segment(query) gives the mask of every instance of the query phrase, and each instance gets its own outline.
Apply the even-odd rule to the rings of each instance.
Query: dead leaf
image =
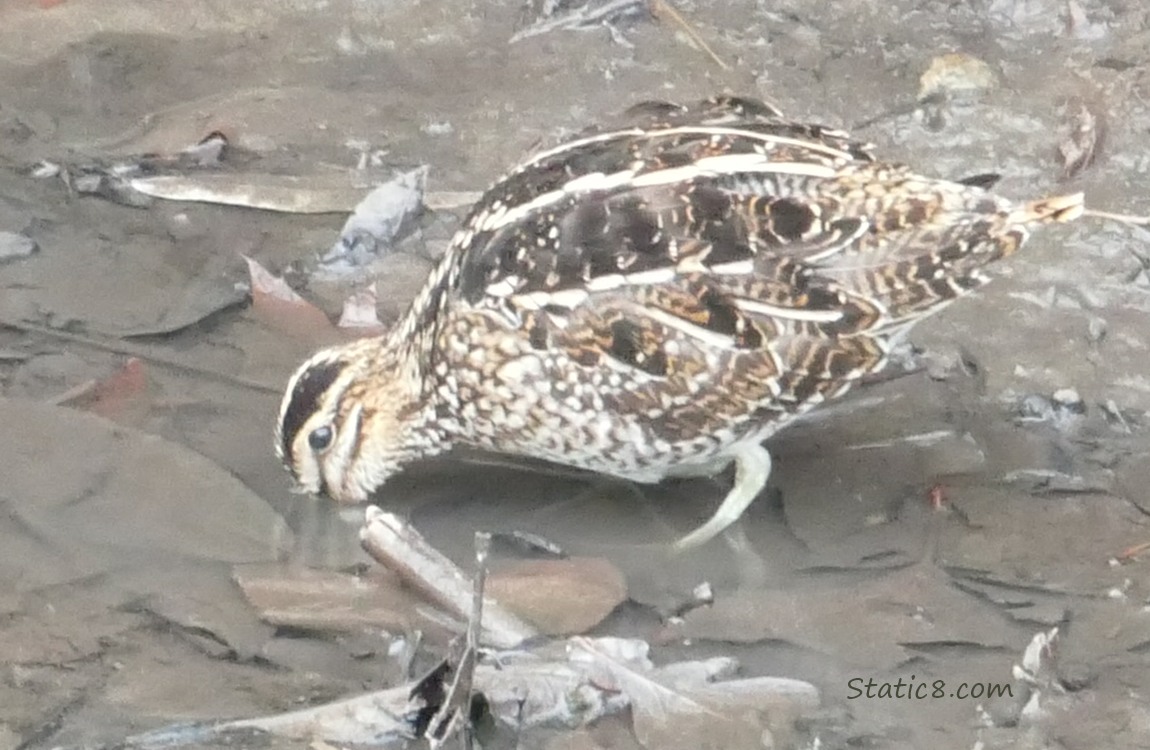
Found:
[[[648,643],[634,638],[572,638],[564,655],[546,646],[541,653],[519,651],[506,653],[492,663],[482,660],[474,667],[475,689],[486,698],[486,709],[500,726],[520,732],[533,729],[558,730],[571,737],[573,730],[595,726],[597,736],[602,718],[631,709],[634,724],[651,748],[790,747],[776,738],[800,713],[819,707],[818,689],[806,682],[782,678],[719,679],[738,669],[734,660],[721,658],[697,662],[674,662],[656,670],[647,657]],[[445,698],[451,666],[446,659],[422,678],[399,686],[259,719],[174,725],[126,739],[121,746],[136,749],[244,743],[253,729],[276,736],[346,745],[405,746],[429,718],[425,709],[439,704]],[[610,747],[634,747],[632,737],[609,742]]]
[[[1102,120],[1083,100],[1075,99],[1068,104],[1069,122],[1069,131],[1059,145],[1058,150],[1062,167],[1062,179],[1071,179],[1089,167],[1096,159],[1103,140],[1105,128]]]
[[[681,637],[746,643],[777,639],[835,657],[858,668],[881,670],[899,666],[914,654],[907,646],[945,642],[955,644],[967,643],[982,648],[1007,647],[1013,642],[1014,633],[1003,621],[999,609],[958,589],[946,572],[928,563],[918,563],[890,572],[878,578],[845,584],[809,580],[799,588],[740,591],[737,596],[717,596],[713,607],[688,612],[676,634]]]
[[[109,643],[139,627],[139,616],[126,611],[109,608],[99,594],[84,586],[78,586],[38,592],[25,597],[18,612],[5,616],[0,623],[0,660],[10,669],[19,664],[42,665],[46,664],[63,665],[91,659],[106,651]]]
[[[137,177],[129,180],[131,189],[151,197],[167,200],[246,207],[278,212],[303,214],[340,213],[352,210],[368,189],[353,184],[349,179],[332,180],[330,176],[325,180],[311,175],[300,176],[256,173],[198,173]]]
[[[378,317],[377,306],[377,284],[373,283],[367,287],[350,295],[344,302],[338,327],[343,328],[356,329],[356,333],[362,335],[376,335],[384,332],[385,328]]]
[[[393,577],[379,574],[363,577],[342,573],[276,565],[253,564],[235,567],[233,578],[249,602],[259,613],[260,619],[272,625],[313,630],[341,631],[354,632],[366,627],[398,632],[429,625],[416,613],[422,601]]]
[[[326,314],[296,293],[284,280],[273,275],[255,260],[247,256],[243,256],[248,265],[250,276],[253,314],[265,325],[295,338],[308,341],[331,340],[334,329]]]
[[[0,560],[8,579],[25,589],[132,571],[158,569],[179,560],[237,563],[277,559],[291,547],[291,531],[282,518],[234,476],[200,454],[162,438],[122,426],[89,413],[34,402],[0,399],[0,461],[4,477],[4,511],[0,516]]]
[[[730,690],[726,687],[743,681],[694,684],[686,680],[672,686],[660,679],[659,673],[651,669],[645,655],[635,654],[629,644],[638,642],[621,639],[576,637],[570,640],[571,659],[592,669],[592,682],[601,688],[618,691],[630,699],[634,735],[644,746],[653,750],[743,747],[760,747],[771,733],[766,712],[790,706],[792,700],[769,692],[769,683],[752,683],[749,690]],[[813,693],[817,704],[817,691],[808,686]]]
[[[402,631],[414,627],[436,629],[439,623],[421,617],[423,602],[391,575],[377,573],[366,578],[337,572],[255,565],[235,568],[234,578],[253,607],[260,611],[261,619],[274,625],[320,630],[356,631],[366,626]],[[539,626],[548,635],[582,633],[596,625],[626,598],[626,586],[619,571],[605,560],[576,558],[572,560],[523,562],[490,574],[487,582],[488,594],[507,610]]]
[[[273,628],[260,620],[251,607],[244,602],[242,593],[228,575],[226,568],[212,564],[190,565],[183,562],[163,569],[151,568],[131,574],[117,576],[117,583],[132,594],[132,599],[120,608],[126,611],[145,613],[169,626],[176,634],[202,652],[218,658],[248,662],[260,655],[273,633]]]
[[[545,634],[554,636],[583,633],[597,625],[627,598],[627,588],[622,573],[605,558],[570,558],[559,560],[539,560],[521,561],[492,572],[488,580],[488,593],[506,608],[535,625]]]
[[[122,367],[106,378],[99,381],[90,381],[54,400],[54,403],[78,408],[121,423],[134,421],[126,417],[129,411],[137,412],[148,407],[146,393],[148,386],[148,376],[146,366],[142,360],[132,357],[127,360]]]
[[[287,175],[250,172],[194,172],[187,174],[161,175],[132,178],[128,184],[133,190],[157,199],[246,207],[278,212],[304,214],[343,213],[352,212],[370,191],[372,187],[362,185],[356,174],[347,175],[322,172],[299,175]],[[473,205],[483,194],[479,191],[430,191],[424,194],[424,205],[431,210],[457,210]]]
[[[992,89],[998,84],[998,76],[990,65],[978,58],[962,53],[951,53],[935,57],[921,77],[918,97],[920,101],[936,96],[943,96],[954,93]]]

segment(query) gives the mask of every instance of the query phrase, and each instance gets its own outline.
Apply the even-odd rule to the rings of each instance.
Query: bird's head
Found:
[[[287,384],[275,432],[276,452],[303,492],[325,494],[339,503],[360,503],[410,460],[441,451],[417,371],[409,366],[407,349],[389,344],[386,339],[365,339],[345,345],[321,350],[301,365]]]

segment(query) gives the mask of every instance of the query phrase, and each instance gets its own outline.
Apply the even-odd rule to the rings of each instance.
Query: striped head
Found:
[[[429,419],[419,378],[414,375],[402,353],[378,339],[365,339],[319,351],[299,367],[286,386],[275,432],[275,450],[302,492],[324,494],[339,503],[362,503],[407,462],[445,449]]]

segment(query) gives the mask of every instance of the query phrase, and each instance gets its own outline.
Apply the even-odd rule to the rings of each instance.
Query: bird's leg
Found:
[[[768,450],[759,444],[743,445],[734,456],[736,468],[734,485],[713,515],[705,523],[674,543],[674,549],[681,550],[701,545],[712,539],[741,517],[746,508],[759,494],[767,483],[771,470],[771,459]]]

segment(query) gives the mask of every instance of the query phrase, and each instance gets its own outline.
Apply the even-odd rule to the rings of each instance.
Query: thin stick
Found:
[[[94,379],[89,379],[79,384],[66,390],[62,393],[47,399],[45,403],[55,406],[67,405],[71,402],[86,396],[96,389],[98,382]]]
[[[407,584],[456,618],[470,622],[474,604],[473,582],[456,565],[428,543],[417,530],[394,514],[386,513],[376,506],[369,506],[365,512],[365,522],[360,532],[361,543],[367,553],[383,566],[399,575]],[[482,641],[499,648],[514,648],[539,634],[537,630],[493,601],[487,602]]]
[[[233,386],[263,393],[281,394],[281,388],[263,383],[202,368],[152,353],[145,348],[125,342],[106,340],[67,332],[34,324],[0,319],[0,329],[7,328],[30,335],[34,335],[87,347],[100,351],[137,358],[153,365],[184,374],[191,375]]]
[[[474,750],[474,735],[470,717],[475,669],[477,661],[484,600],[484,591],[487,572],[487,562],[491,541],[491,534],[486,532],[475,532],[475,557],[477,569],[473,581],[472,607],[468,621],[463,652],[454,668],[454,678],[441,706],[430,722],[427,737],[431,750],[440,750],[453,735],[458,735],[463,750]]]
[[[1101,211],[1090,209],[1084,209],[1082,215],[1094,217],[1107,220],[1111,220],[1135,226],[1150,226],[1150,216],[1139,216]]]
[[[1150,542],[1142,542],[1129,547],[1125,549],[1117,555],[1117,559],[1122,562],[1128,562],[1133,560],[1139,555],[1150,550]]]
[[[652,9],[656,14],[664,12],[685,31],[688,36],[720,67],[724,70],[731,70],[730,66],[721,59],[694,28],[690,24],[667,0],[653,0]]]
[[[488,532],[476,531],[474,540],[475,558],[477,570],[475,575],[472,606],[467,631],[467,647],[473,650],[479,649],[479,635],[481,630],[484,602],[485,585],[488,572],[487,560],[489,556],[492,539],[492,534]]]

